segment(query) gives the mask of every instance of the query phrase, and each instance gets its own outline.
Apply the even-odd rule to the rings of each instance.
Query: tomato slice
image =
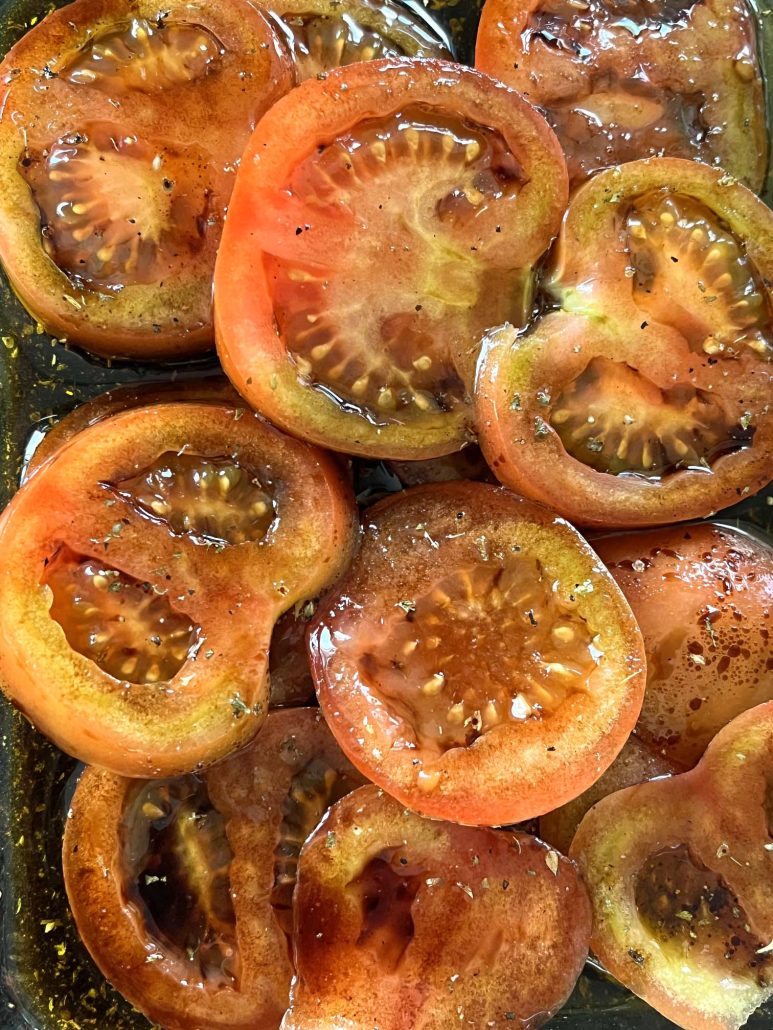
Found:
[[[325,587],[346,566],[354,544],[355,509],[350,491],[334,461],[310,446],[283,436],[251,412],[209,404],[168,404],[125,412],[80,432],[26,482],[0,521],[0,544],[4,573],[0,587],[0,679],[13,702],[64,751],[120,774],[149,777],[175,775],[221,757],[254,737],[264,718],[268,689],[266,670],[271,629],[281,613]]]
[[[445,62],[405,59],[359,63],[302,84],[268,112],[252,138],[241,165],[218,258],[215,289],[216,327],[220,356],[228,376],[251,405],[288,430],[336,450],[375,457],[418,458],[450,453],[469,442],[469,393],[481,331],[503,317],[521,325],[532,307],[533,267],[557,230],[566,197],[566,174],[558,143],[545,121],[516,95],[473,70]]]
[[[297,979],[293,987],[292,1006],[283,1023],[284,1030],[321,1030],[332,1027],[439,1030],[458,1025],[475,1027],[540,1026],[567,1000],[586,957],[590,923],[587,896],[573,864],[531,836],[427,820],[411,813],[374,786],[357,789],[334,805],[301,851],[295,900]]]
[[[162,9],[144,0],[129,7],[120,0],[77,0],[42,20],[9,51],[0,70],[0,259],[23,304],[52,332],[102,355],[136,358],[171,358],[200,351],[212,344],[211,293],[214,259],[235,174],[247,138],[264,111],[292,85],[292,63],[265,17],[247,0],[206,0],[194,7],[182,0],[173,0]]]
[[[65,885],[81,938],[104,975],[143,1013],[169,1030],[234,1030],[277,1027],[287,1006],[293,968],[290,947],[292,932],[291,903],[300,847],[330,804],[364,782],[342,755],[318,711],[303,709],[270,714],[255,744],[204,773],[167,780],[131,780],[91,767],[81,775],[68,815],[63,846]]]
[[[682,772],[681,768],[643,743],[636,736],[631,735],[614,761],[596,782],[580,795],[555,810],[539,817],[539,836],[561,852],[567,854],[578,827],[586,813],[601,799],[627,787],[660,777]]]
[[[570,848],[590,891],[594,914],[592,950],[616,978],[668,1018],[687,1030],[737,1030],[773,992],[773,895],[770,878],[771,844],[770,773],[773,761],[773,702],[744,712],[716,736],[698,766],[689,773],[628,788],[603,799],[585,816]]]
[[[277,622],[273,633],[269,653],[270,703],[272,707],[283,707],[307,704],[314,699],[315,693],[306,646],[306,631],[315,607],[312,601],[297,604],[295,608],[285,613]]]
[[[387,0],[271,0],[268,9],[283,31],[294,59],[297,79],[303,81],[344,65],[383,58],[451,58],[449,49],[436,27],[405,4],[397,4]]]
[[[380,502],[366,513],[364,543],[348,572],[320,605],[309,635],[311,662],[320,704],[341,746],[358,768],[400,801],[424,815],[473,824],[503,825],[533,818],[578,795],[600,776],[622,747],[639,713],[644,685],[644,657],[641,636],[623,596],[590,548],[574,529],[549,511],[493,486],[467,481],[414,488]]]
[[[586,526],[650,526],[708,515],[758,490],[773,477],[772,353],[773,215],[761,201],[730,177],[698,163],[664,158],[631,163],[599,174],[576,193],[563,225],[547,287],[560,309],[545,316],[524,336],[506,327],[492,333],[480,361],[477,414],[481,447],[496,476],[505,483]]]
[[[487,0],[481,16],[476,47],[476,66],[513,87],[544,111],[564,147],[572,181],[577,183],[602,168],[641,158],[664,155],[695,160],[723,167],[755,191],[761,190],[766,172],[768,148],[762,78],[753,12],[744,0],[660,0],[656,3],[624,0]]]
[[[744,532],[717,525],[706,524],[597,539],[592,543],[627,597],[644,637],[648,671],[646,693],[636,732],[648,745],[684,768],[694,766],[716,733],[741,712],[773,698],[773,668],[770,619],[773,608],[773,549]]]
[[[487,465],[479,448],[474,444],[447,456],[429,459],[409,461],[393,461],[387,462],[388,467],[398,478],[405,487],[464,479],[493,482],[496,481]]]

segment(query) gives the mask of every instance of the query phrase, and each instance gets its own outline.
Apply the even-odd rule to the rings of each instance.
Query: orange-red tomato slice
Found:
[[[556,233],[567,195],[566,171],[558,143],[546,122],[519,96],[472,69],[432,60],[383,60],[351,65],[302,84],[267,113],[249,143],[237,179],[216,268],[215,315],[219,355],[230,379],[251,405],[287,430],[333,449],[368,456],[416,459],[450,453],[469,443],[469,394],[482,330],[504,319],[523,325],[533,306],[534,266]]]
[[[300,848],[330,804],[364,782],[339,750],[318,711],[303,709],[270,714],[254,744],[199,776],[189,775],[169,780],[131,780],[91,767],[81,775],[68,815],[63,846],[65,885],[80,935],[105,977],[141,1011],[170,1030],[276,1030],[288,1003],[291,976],[292,896]]]
[[[614,0],[487,0],[479,24],[475,65],[514,88],[545,111],[565,150],[572,180],[577,183],[599,169],[635,159],[662,155],[698,160],[723,167],[756,191],[763,187],[768,151],[763,88],[753,12],[745,0],[666,0],[625,3]]]
[[[635,162],[602,172],[575,194],[565,219],[546,286],[557,307],[523,335],[507,328],[493,332],[482,354],[476,395],[479,436],[487,461],[501,481],[584,525],[616,527],[653,525],[706,516],[755,492],[773,478],[772,340],[773,214],[759,199],[729,176],[699,163],[666,158]]]
[[[703,524],[595,539],[593,545],[628,599],[644,637],[648,672],[644,701],[636,732],[650,747],[684,768],[693,767],[718,731],[744,710],[773,699],[773,654],[771,647],[773,611],[773,549],[745,532],[717,525]]]
[[[293,989],[292,1006],[283,1023],[284,1030],[330,1030],[344,1026],[353,1030],[446,1030],[450,1027],[540,1027],[567,999],[586,957],[590,923],[587,895],[572,863],[527,834],[466,827],[418,817],[374,786],[357,789],[333,806],[301,852],[295,898],[297,979]]]
[[[171,0],[162,8],[145,0],[78,0],[44,18],[11,49],[0,68],[0,259],[23,304],[50,331],[102,355],[150,359],[187,355],[212,345],[211,293],[214,259],[236,170],[249,134],[264,111],[293,84],[292,61],[264,15],[248,0],[205,0],[194,7],[182,0]]]
[[[595,554],[575,530],[551,512],[491,485],[457,482],[415,488],[382,501],[366,513],[364,542],[348,573],[320,603],[308,637],[319,702],[339,743],[357,767],[401,802],[425,815],[471,824],[501,825],[533,818],[580,794],[599,777],[623,746],[639,714],[644,686],[644,656],[642,638],[624,598]]]
[[[773,892],[770,875],[773,830],[770,805],[770,771],[773,761],[773,701],[741,714],[716,736],[696,769],[678,776],[630,787],[599,801],[582,821],[569,853],[578,863],[590,893],[594,914],[592,950],[619,981],[685,1030],[737,1030],[773,992]]]
[[[72,755],[122,774],[146,777],[176,775],[221,757],[252,739],[266,715],[268,646],[278,615],[328,585],[348,563],[355,538],[355,512],[350,490],[335,462],[307,444],[285,437],[254,414],[223,406],[172,403],[125,412],[80,432],[25,483],[0,520],[3,575],[0,585],[0,678],[7,693],[39,729]]]

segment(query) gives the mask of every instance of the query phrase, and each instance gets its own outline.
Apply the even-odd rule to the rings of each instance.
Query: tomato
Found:
[[[659,0],[655,2],[608,0],[486,0],[480,23],[476,51],[476,66],[510,85],[543,110],[565,148],[572,181],[578,182],[601,168],[640,158],[665,155],[720,165],[757,192],[764,183],[768,152],[763,87],[753,12],[744,0]]]
[[[28,310],[53,333],[103,355],[145,359],[178,357],[212,345],[211,292],[214,261],[236,168],[250,133],[262,113],[292,85],[292,64],[265,17],[247,0],[205,0],[194,8],[182,0],[172,0],[161,10],[146,0],[78,0],[44,18],[11,49],[0,67],[0,257],[13,287]]]
[[[681,775],[628,788],[601,800],[585,817],[570,847],[590,892],[594,915],[592,949],[606,968],[627,987],[685,1030],[736,1030],[773,992],[773,894],[769,872],[773,845],[770,802],[770,773],[773,761],[773,702],[744,712],[715,737],[697,768]]]
[[[539,836],[563,853],[568,853],[572,840],[583,817],[599,800],[626,787],[682,771],[674,763],[650,749],[636,737],[631,735],[614,761],[598,780],[578,797],[569,801],[559,808],[540,817],[539,822]]]
[[[269,653],[270,703],[272,707],[284,707],[310,703],[314,698],[314,686],[310,670],[306,646],[306,633],[309,621],[314,610],[313,602],[298,603],[295,608],[285,613],[277,622],[273,633]]]
[[[525,335],[506,328],[493,332],[482,354],[478,380],[477,415],[481,446],[490,466],[503,483],[551,506],[582,525],[616,527],[654,525],[708,515],[756,491],[773,478],[773,413],[771,409],[771,282],[773,278],[773,215],[761,201],[730,177],[698,163],[664,158],[628,164],[599,174],[575,194],[563,225],[547,287],[559,310],[547,314]]]
[[[382,58],[418,57],[451,57],[449,49],[441,39],[435,26],[405,5],[385,0],[272,0],[269,11],[283,31],[294,59],[297,79],[303,81],[343,65]]]
[[[173,776],[217,759],[251,740],[265,718],[267,653],[273,625],[281,613],[329,584],[347,564],[355,540],[353,500],[336,464],[310,446],[283,436],[251,412],[209,404],[168,404],[124,412],[80,432],[31,477],[6,510],[0,525],[3,576],[0,582],[0,679],[13,702],[64,751],[125,776]]]
[[[471,445],[458,452],[442,457],[415,461],[392,461],[387,463],[390,470],[397,476],[404,486],[411,486],[462,479],[468,479],[493,482],[495,481],[478,447]]]
[[[452,1026],[476,1027],[541,1026],[567,999],[584,963],[591,926],[587,896],[573,864],[531,836],[422,819],[376,788],[367,785],[335,804],[301,851],[295,900],[297,980],[283,1030],[325,1030],[342,1026],[356,1030],[447,1030]]]
[[[481,330],[506,318],[520,325],[531,311],[535,264],[554,236],[566,201],[566,171],[557,141],[543,119],[517,95],[471,69],[445,62],[405,59],[358,63],[301,84],[265,115],[250,142],[241,165],[218,258],[215,281],[215,317],[219,354],[229,378],[252,406],[289,431],[336,450],[373,457],[422,458],[453,452],[469,442],[469,394]]]
[[[773,659],[770,652],[773,627],[773,549],[746,533],[716,525],[706,524],[597,539],[592,543],[628,599],[644,637],[648,669],[646,693],[636,732],[651,747],[686,769],[695,764],[716,733],[740,712],[773,698]]]
[[[363,544],[351,567],[320,605],[308,633],[311,662],[320,704],[341,747],[359,769],[403,803],[421,814],[471,824],[503,825],[533,818],[577,796],[597,779],[621,749],[639,714],[644,686],[644,653],[640,633],[621,593],[588,545],[571,526],[545,509],[488,484],[459,482],[419,487],[388,498],[367,511]]]
[[[80,778],[67,820],[62,851],[66,889],[80,935],[101,971],[132,1004],[168,1030],[276,1030],[286,1008],[293,969],[289,945],[292,932],[291,903],[300,847],[329,805],[363,781],[339,751],[318,711],[303,709],[270,714],[255,744],[199,776],[189,775],[170,780],[131,780],[91,767]]]

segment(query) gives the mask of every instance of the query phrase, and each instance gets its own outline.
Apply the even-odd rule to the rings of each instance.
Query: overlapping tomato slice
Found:
[[[254,134],[242,162],[218,259],[214,296],[219,353],[229,378],[251,405],[288,430],[329,447],[355,454],[400,458],[429,457],[458,450],[469,440],[469,393],[482,330],[505,318],[522,325],[532,310],[533,267],[555,234],[566,197],[566,171],[557,141],[544,120],[518,96],[471,69],[436,61],[380,60],[332,71],[325,79],[307,81],[273,107]]]
[[[753,12],[743,0],[487,0],[480,19],[475,65],[523,93],[528,100],[544,109],[564,148],[572,180],[576,183],[602,168],[639,158],[662,155],[697,160],[723,167],[758,192],[766,174],[768,149],[762,80]]]
[[[120,0],[79,0],[45,18],[10,50],[0,69],[0,259],[23,303],[50,331],[104,355],[151,358],[189,354],[212,344],[211,291],[214,260],[236,169],[247,139],[262,113],[293,84],[292,62],[263,14],[247,0],[209,0],[196,6],[173,0],[162,9],[144,0],[129,5]]]
[[[525,334],[507,327],[492,333],[482,355],[476,399],[480,442],[489,463],[500,481],[588,526],[645,526],[705,516],[761,489],[773,476],[773,414],[771,410],[773,321],[770,283],[773,276],[773,215],[761,201],[729,176],[697,163],[665,158],[628,164],[599,174],[575,194],[563,225],[547,287],[557,307]]]
[[[594,913],[592,949],[608,970],[637,995],[685,1030],[737,1030],[773,991],[773,893],[770,874],[773,849],[770,797],[773,762],[773,702],[744,712],[717,735],[696,769],[678,776],[629,788],[601,800],[584,818],[571,847],[590,892]]]
[[[103,973],[137,1008],[169,1030],[276,1030],[287,1006],[291,979],[292,897],[301,846],[331,804],[364,781],[340,752],[318,711],[303,709],[271,714],[252,746],[200,775],[161,780],[131,780],[91,767],[79,779],[66,826],[62,857],[67,891],[81,937]]]
[[[0,677],[9,696],[37,726],[67,752],[126,776],[174,776],[221,757],[252,738],[266,716],[268,645],[278,616],[328,585],[348,562],[354,541],[354,502],[337,464],[313,447],[284,436],[251,413],[225,406],[173,403],[124,412],[79,433],[27,481],[5,512],[0,527],[5,572],[0,583]]]
[[[333,806],[301,853],[295,899],[297,976],[290,1009],[283,1023],[284,1030],[328,1030],[343,1026],[357,1030],[443,1030],[456,1025],[477,1027],[542,1026],[569,996],[586,956],[590,913],[585,890],[572,864],[536,839],[525,835],[422,819],[372,785],[353,792]]]
[[[501,825],[532,818],[578,795],[599,777],[621,749],[639,713],[644,685],[643,644],[631,612],[608,573],[580,535],[561,518],[500,488],[470,481],[419,487],[385,499],[366,513],[364,542],[348,573],[320,605],[308,638],[319,701],[337,739],[355,765],[396,798],[422,814],[473,824]]]

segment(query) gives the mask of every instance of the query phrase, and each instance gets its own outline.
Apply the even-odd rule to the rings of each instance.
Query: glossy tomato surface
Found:
[[[544,111],[564,147],[573,183],[580,182],[599,169],[635,159],[662,155],[702,161],[722,167],[758,192],[766,174],[768,149],[762,78],[752,8],[743,0],[504,0],[486,0],[477,36],[476,66],[513,87]]]
[[[124,775],[151,776],[177,775],[214,760],[252,739],[266,715],[268,645],[278,615],[331,582],[348,561],[355,539],[353,499],[337,465],[315,448],[286,437],[244,409],[192,404],[166,404],[125,412],[80,432],[26,482],[0,521],[0,544],[4,573],[0,586],[0,677],[10,698],[42,732],[69,753]]]
[[[369,785],[351,793],[334,806],[301,851],[295,900],[297,980],[283,1030],[328,1030],[344,1026],[351,1030],[446,1030],[451,1026],[491,1027],[540,1026],[567,1000],[585,959],[590,928],[589,901],[573,864],[531,836],[471,827],[420,818],[375,787]]]
[[[772,341],[773,215],[765,205],[730,176],[694,162],[664,158],[635,162],[602,172],[575,194],[563,224],[545,287],[557,307],[522,335],[507,327],[493,332],[483,348],[476,399],[479,440],[490,466],[503,483],[549,505],[582,525],[615,527],[657,525],[709,515],[759,490],[773,478]]]
[[[194,7],[182,0],[173,0],[162,9],[144,0],[128,5],[121,0],[78,0],[44,18],[11,49],[0,68],[0,259],[16,292],[29,311],[51,332],[103,355],[148,359],[184,356],[212,345],[211,292],[214,260],[239,159],[252,129],[265,110],[293,84],[292,62],[264,15],[247,0],[205,0]]]
[[[639,713],[644,685],[644,645],[627,603],[593,551],[573,528],[549,511],[491,485],[458,482],[414,488],[384,500],[365,514],[363,544],[348,573],[321,602],[310,629],[309,644],[319,702],[340,744],[356,766],[403,803],[422,814],[470,824],[504,825],[535,817],[578,795],[600,776],[624,744]]]
[[[251,405],[288,431],[333,449],[366,456],[418,459],[453,452],[469,442],[469,395],[482,330],[505,319],[522,325],[532,309],[534,267],[557,231],[567,194],[566,168],[555,136],[542,118],[514,92],[475,71],[444,61],[380,60],[349,66],[302,84],[265,115],[244,154],[215,271],[215,314],[219,354],[227,375]]]
[[[685,1030],[737,1030],[773,992],[773,972],[770,943],[773,938],[773,893],[770,875],[773,847],[770,801],[770,771],[773,760],[773,702],[744,712],[715,737],[698,766],[689,773],[632,787],[604,798],[584,817],[569,853],[578,863],[590,893],[594,914],[592,949],[606,968],[623,984]]]
[[[63,864],[68,895],[81,937],[104,975],[143,1013],[169,1030],[276,1030],[287,1006],[291,979],[292,895],[301,843],[317,824],[329,804],[364,782],[342,755],[318,711],[303,709],[271,714],[254,744],[200,776],[190,775],[170,780],[131,780],[91,767],[82,774],[72,802],[63,843]]]
[[[685,768],[693,767],[717,732],[744,710],[773,699],[773,549],[748,534],[718,525],[704,524],[596,539],[592,543],[627,597],[643,634],[647,659],[647,686],[636,732],[651,748]]]

